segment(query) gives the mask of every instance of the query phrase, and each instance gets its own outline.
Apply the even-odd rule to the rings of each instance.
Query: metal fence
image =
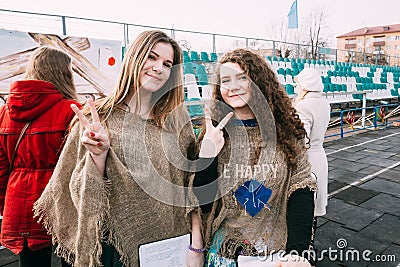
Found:
[[[257,51],[264,56],[271,56],[291,58],[337,61],[344,61],[355,63],[382,65],[400,65],[400,56],[386,56],[379,53],[365,53],[355,52],[348,50],[339,50],[335,48],[321,47],[313,47],[310,45],[249,37],[203,32],[136,24],[122,22],[67,16],[0,9],[0,27],[9,30],[37,32],[41,33],[101,38],[115,40],[121,40],[126,47],[141,31],[152,29],[158,29],[164,31],[178,41],[183,49],[187,50],[213,52],[220,54],[224,53],[235,48],[249,48]]]
[[[394,121],[399,122],[400,107],[398,103],[393,104],[383,104],[361,108],[355,108],[347,109],[336,111],[331,111],[331,118],[338,117],[337,119],[331,120],[330,124],[334,126],[340,125],[339,129],[340,130],[330,134],[326,134],[324,138],[328,138],[335,137],[344,138],[346,134],[350,134],[355,132],[369,130],[377,130],[390,126]]]

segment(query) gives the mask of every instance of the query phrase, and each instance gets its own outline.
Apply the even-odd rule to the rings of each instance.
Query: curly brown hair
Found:
[[[304,139],[306,136],[306,132],[300,119],[292,105],[290,100],[285,90],[279,83],[275,74],[266,61],[259,55],[249,50],[243,49],[237,49],[224,55],[219,62],[221,64],[229,62],[233,63],[237,63],[240,67],[251,80],[252,84],[251,96],[249,104],[254,114],[265,114],[265,110],[261,110],[266,99],[274,120],[274,124],[267,116],[258,116],[257,118],[259,125],[263,125],[268,127],[260,127],[268,130],[271,125],[275,128],[276,134],[277,145],[282,148],[288,160],[288,166],[292,171],[296,166],[296,160],[299,155],[304,152]],[[221,95],[220,86],[221,82],[220,77],[220,70],[218,66],[215,73],[216,77],[213,93],[213,98],[225,104],[226,105],[211,105],[210,112],[213,119],[220,121],[230,110]]]

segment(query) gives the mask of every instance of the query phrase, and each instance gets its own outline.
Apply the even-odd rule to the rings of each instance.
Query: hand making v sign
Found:
[[[223,129],[234,114],[233,112],[228,113],[221,121],[216,127],[213,126],[211,117],[207,108],[205,108],[205,120],[206,130],[201,146],[200,150],[199,157],[208,158],[213,158],[217,156],[223,147],[225,142],[223,134]]]
[[[96,164],[100,172],[100,173],[104,173],[105,161],[110,145],[110,141],[107,132],[104,128],[100,122],[99,116],[92,100],[88,100],[87,102],[89,106],[92,119],[92,122],[90,122],[76,105],[72,104],[71,107],[75,113],[79,120],[80,124],[84,127],[84,131],[80,139],[83,145],[87,148]]]

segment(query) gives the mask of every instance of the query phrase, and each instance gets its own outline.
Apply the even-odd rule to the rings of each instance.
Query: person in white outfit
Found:
[[[330,118],[330,106],[325,96],[321,95],[324,88],[321,77],[319,72],[311,68],[304,68],[295,78],[297,95],[299,96],[295,99],[294,106],[302,122],[309,138],[309,144],[308,155],[311,166],[311,170],[316,176],[318,187],[315,202],[314,217],[326,215],[328,183],[328,164],[326,155],[323,146],[325,132],[326,132]]]
[[[324,86],[319,72],[311,68],[305,68],[295,77],[296,87],[295,92],[298,95],[293,104],[300,118],[303,123],[309,139],[308,150],[309,161],[311,165],[311,172],[314,174],[317,181],[317,192],[315,196],[314,219],[312,237],[310,241],[310,249],[316,251],[314,242],[317,223],[317,217],[325,215],[328,199],[328,164],[326,155],[323,147],[324,137],[330,118],[330,113],[331,109],[328,101],[322,93]],[[313,259],[316,263],[317,258]]]

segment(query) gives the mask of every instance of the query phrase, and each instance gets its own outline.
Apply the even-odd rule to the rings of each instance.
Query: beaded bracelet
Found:
[[[193,248],[191,244],[190,244],[188,248],[189,248],[189,250],[199,253],[201,253],[205,252],[206,248],[204,247],[200,249]]]

